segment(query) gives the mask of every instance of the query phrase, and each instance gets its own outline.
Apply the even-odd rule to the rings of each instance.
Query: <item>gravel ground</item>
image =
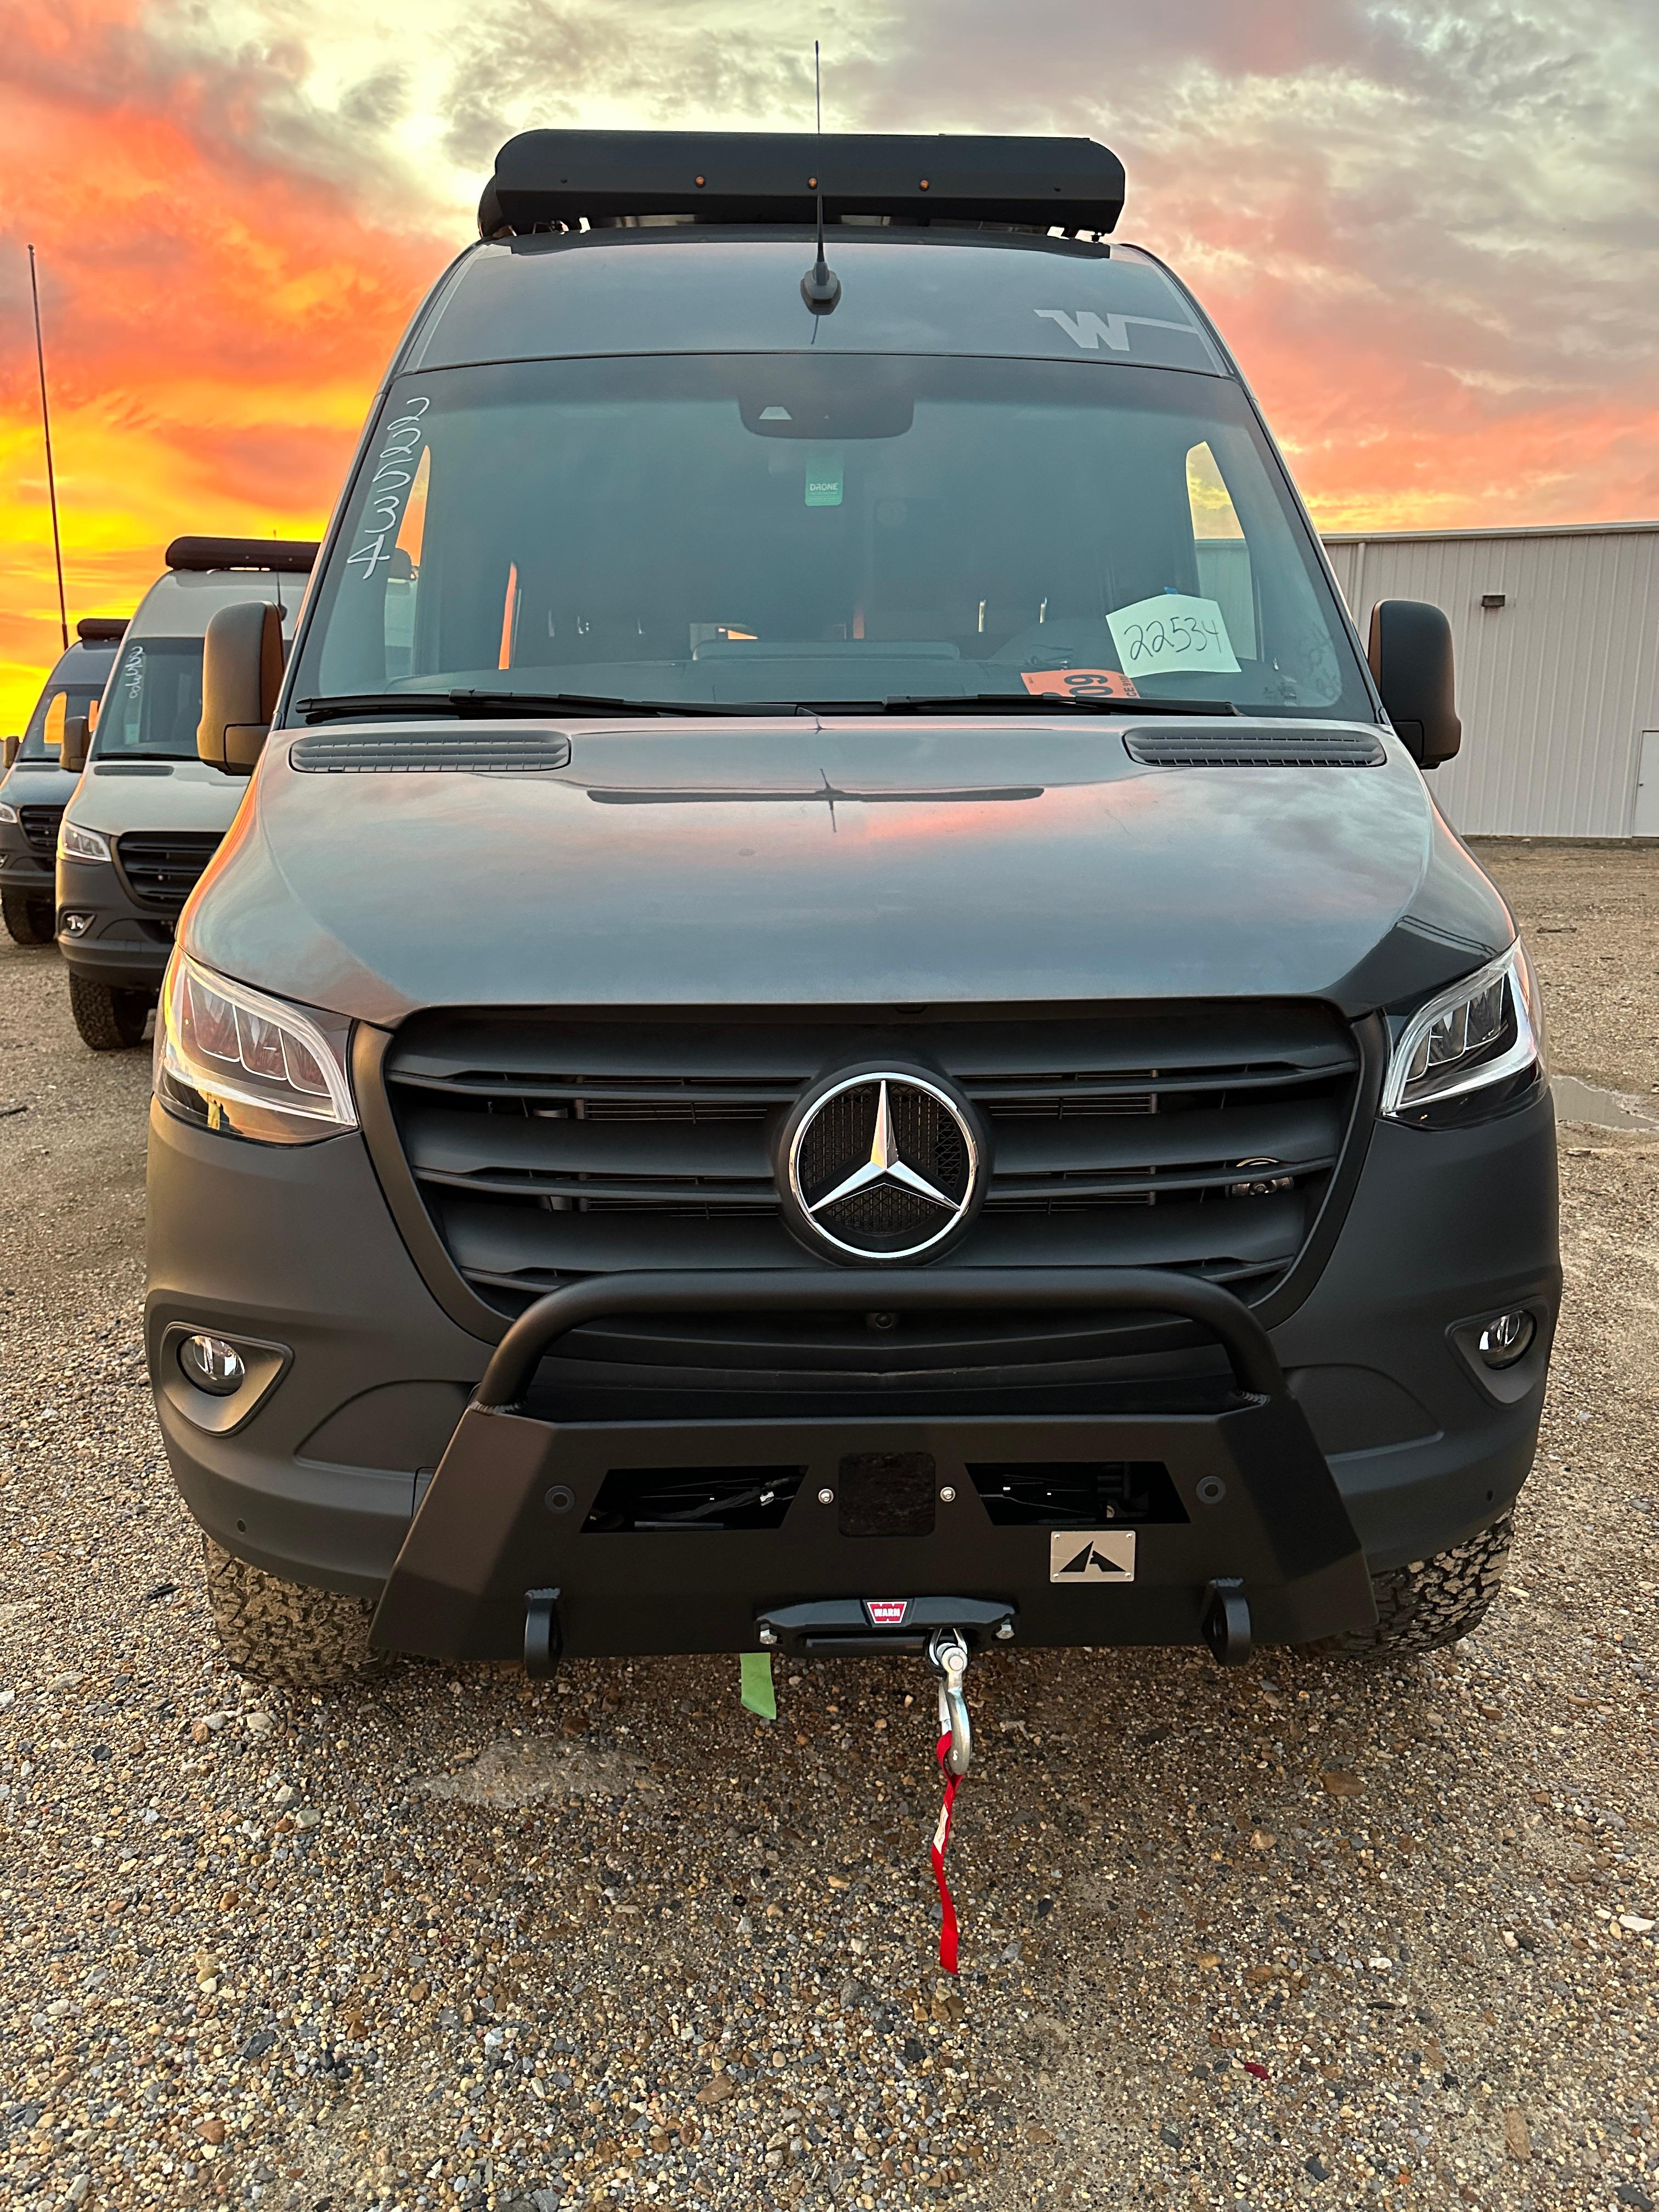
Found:
[[[1659,1143],[1571,1128],[1563,1137],[1570,1304],[1560,1341],[1540,1476],[1525,1494],[1507,1595],[1468,1645],[1421,1661],[1355,1668],[1275,1654],[1229,1675],[1194,1655],[1010,1654],[981,1664],[972,1682],[981,1739],[951,1853],[964,1929],[960,1982],[939,1983],[925,1842],[938,1803],[919,1668],[890,1662],[782,1671],[775,1727],[738,1709],[735,1661],[572,1663],[551,1689],[505,1670],[406,1665],[336,1698],[258,1693],[214,1659],[192,1534],[163,1473],[138,1347],[144,1055],[94,1058],[74,1040],[56,956],[0,946],[0,1112],[9,1204],[0,1259],[0,2000],[13,2027],[0,2088],[0,2184],[44,2205],[635,2208],[1190,2206],[1643,2207],[1659,2201],[1659,1846],[1653,1732],[1659,1661]],[[1628,1091],[1655,1083],[1659,854],[1508,851],[1488,854],[1534,933],[1551,997],[1558,1064]]]

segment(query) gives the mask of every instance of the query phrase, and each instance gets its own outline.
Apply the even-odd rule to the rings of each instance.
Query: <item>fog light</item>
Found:
[[[61,917],[60,925],[61,933],[67,937],[77,938],[84,934],[94,918],[93,914],[82,911],[64,911]]]
[[[246,1379],[246,1368],[241,1354],[229,1341],[204,1333],[190,1336],[179,1346],[178,1364],[187,1380],[196,1387],[215,1396],[228,1396],[240,1389]]]
[[[1492,1369],[1504,1369],[1518,1361],[1528,1349],[1535,1334],[1535,1322],[1531,1314],[1524,1310],[1517,1310],[1501,1315],[1485,1324],[1479,1335],[1477,1347],[1482,1362]]]

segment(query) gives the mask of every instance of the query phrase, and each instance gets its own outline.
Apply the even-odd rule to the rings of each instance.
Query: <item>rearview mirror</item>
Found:
[[[1449,623],[1443,611],[1431,604],[1400,599],[1376,602],[1371,612],[1367,657],[1386,710],[1398,736],[1422,769],[1430,770],[1455,757],[1461,748],[1461,721],[1455,711],[1453,643]]]
[[[17,758],[21,745],[21,738],[16,735],[8,735],[0,744],[0,772],[9,772]]]
[[[222,607],[209,621],[204,642],[203,710],[198,732],[198,752],[203,761],[232,773],[250,774],[256,765],[268,733],[282,680],[284,658],[280,614],[276,607],[263,600]]]

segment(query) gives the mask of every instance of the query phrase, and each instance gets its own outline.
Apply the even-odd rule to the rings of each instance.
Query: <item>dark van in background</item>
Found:
[[[177,916],[234,815],[246,781],[202,762],[196,749],[201,708],[203,639],[212,615],[225,605],[254,601],[271,610],[280,639],[290,638],[316,546],[292,541],[185,537],[168,545],[166,573],[149,589],[130,623],[94,730],[72,726],[64,746],[65,767],[84,769],[58,832],[56,888],[58,942],[68,968],[71,1012],[82,1042],[96,1050],[139,1044],[172,947]]]
[[[1428,775],[1459,746],[1448,623],[1431,606],[1385,603],[1358,636],[1279,455],[1224,343],[1182,283],[1147,252],[1112,242],[1123,171],[1087,142],[531,133],[502,149],[473,246],[420,308],[376,404],[283,676],[279,611],[247,594],[209,626],[200,743],[209,776],[253,774],[235,830],[184,914],[160,1012],[149,1171],[149,1360],[173,1473],[204,1531],[215,1617],[234,1663],[293,1680],[327,1679],[386,1650],[482,1657],[719,1650],[926,1650],[948,1672],[979,1645],[1195,1642],[1231,1663],[1260,1641],[1416,1650],[1467,1633],[1490,1604],[1534,1448],[1559,1293],[1554,1133],[1536,985],[1506,904],[1435,808]]]
[[[45,685],[23,733],[4,739],[3,772],[0,774],[0,908],[8,933],[21,945],[49,945],[55,936],[54,877],[58,824],[79,775],[64,766],[60,755],[64,726],[71,720],[91,719],[114,661],[115,649],[126,627],[125,618],[87,617],[77,623],[76,641],[61,655]]]

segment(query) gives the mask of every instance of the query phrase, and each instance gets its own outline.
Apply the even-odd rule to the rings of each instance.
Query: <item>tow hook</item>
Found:
[[[1200,1632],[1218,1664],[1225,1667],[1243,1665],[1250,1657],[1253,1640],[1251,1614],[1242,1580],[1235,1578],[1213,1579],[1208,1586]]]
[[[524,1661],[526,1675],[532,1680],[549,1680],[556,1673],[562,1654],[562,1632],[557,1607],[562,1592],[556,1588],[529,1590],[526,1595],[526,1614],[524,1637]]]
[[[948,1735],[951,1741],[941,1759],[948,1774],[958,1780],[966,1774],[971,1759],[972,1746],[971,1726],[965,1694],[965,1676],[969,1654],[967,1641],[959,1629],[937,1630],[929,1639],[927,1654],[929,1663],[940,1677],[939,1691],[939,1724],[941,1739]]]

